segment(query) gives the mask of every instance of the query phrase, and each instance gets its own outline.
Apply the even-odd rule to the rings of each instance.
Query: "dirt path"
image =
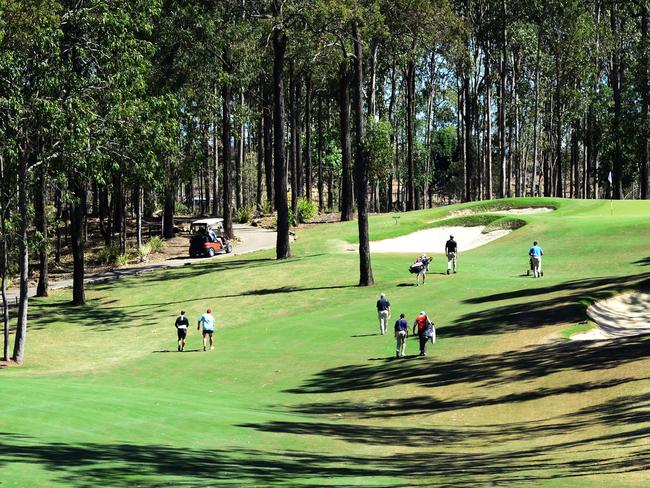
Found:
[[[180,251],[183,245],[185,252],[175,252],[166,260],[154,263],[141,263],[117,269],[108,270],[87,274],[84,280],[86,284],[105,281],[183,266],[194,263],[199,263],[214,259],[223,259],[227,254],[218,255],[212,258],[194,258],[190,259],[186,252],[189,245],[189,240],[181,238],[175,238],[173,244]],[[235,235],[239,242],[234,242],[232,255],[240,255],[266,249],[273,249],[276,244],[276,231],[254,227],[244,224],[233,224]],[[53,290],[72,287],[73,283],[71,277],[60,280],[51,280],[49,290]],[[8,289],[7,296],[8,302],[11,306],[15,305],[20,291],[16,288]],[[36,290],[35,286],[29,288],[29,297],[35,296]],[[3,306],[0,302],[0,311]]]

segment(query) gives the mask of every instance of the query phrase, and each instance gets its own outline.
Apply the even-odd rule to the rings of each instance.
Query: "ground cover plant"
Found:
[[[444,257],[435,254],[426,286],[416,288],[406,270],[414,255],[372,255],[376,286],[357,288],[357,253],[343,251],[340,242],[355,242],[356,221],[300,229],[291,260],[277,262],[269,250],[90,286],[87,307],[71,307],[69,291],[56,291],[51,298],[31,301],[28,363],[0,371],[0,478],[3,486],[204,486],[219,485],[354,486],[648,486],[650,381],[650,339],[642,336],[597,345],[567,341],[561,333],[585,320],[585,300],[637,287],[650,278],[648,202],[615,202],[612,214],[609,202],[536,199],[508,200],[511,206],[554,205],[556,212],[517,216],[527,224],[501,239],[465,253],[460,246],[459,274],[447,277]],[[416,342],[409,341],[406,360],[394,360],[394,340],[379,335],[373,303],[385,291],[393,306],[393,319],[403,311],[411,322],[422,309],[438,324],[438,341],[427,358],[416,358]],[[372,240],[414,232],[464,205],[401,214],[398,224],[389,214],[369,219]],[[209,305],[217,318],[216,351],[203,353],[195,327],[191,329],[185,353],[177,353],[173,320],[182,307],[193,323]],[[544,279],[526,277],[527,252],[534,239],[544,248]]]

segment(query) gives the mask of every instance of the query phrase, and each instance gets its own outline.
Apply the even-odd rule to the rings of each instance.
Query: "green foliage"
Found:
[[[271,202],[267,201],[263,201],[262,204],[261,210],[263,214],[267,215],[271,213],[272,205],[271,207]]]
[[[238,223],[246,223],[250,222],[255,214],[255,209],[251,206],[242,206],[236,210],[235,216]]]
[[[191,210],[188,206],[181,202],[176,202],[175,207],[175,214],[180,215],[190,215],[192,214]]]
[[[141,260],[146,260],[152,252],[152,246],[150,242],[147,242],[140,246],[138,250],[138,256],[139,256]]]
[[[154,253],[162,251],[166,245],[165,241],[159,236],[154,236],[149,240],[147,244],[150,246],[152,254],[153,253]]]
[[[303,223],[307,222],[313,218],[318,212],[318,205],[310,199],[304,198],[300,198],[297,202],[297,219],[299,223]]]
[[[114,264],[115,266],[120,267],[124,267],[128,265],[129,263],[129,257],[128,253],[123,253],[125,254],[119,254],[115,257]]]
[[[377,120],[371,117],[366,124],[366,133],[364,143],[365,154],[367,162],[369,176],[370,180],[379,181],[389,177],[392,167],[394,158],[394,148],[391,143],[392,127],[390,123],[387,119],[381,119]]]
[[[120,254],[118,246],[114,245],[108,245],[100,249],[95,256],[96,261],[101,264],[107,265],[115,263],[117,259]]]

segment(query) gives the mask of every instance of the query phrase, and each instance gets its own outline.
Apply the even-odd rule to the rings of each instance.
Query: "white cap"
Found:
[[[422,312],[421,310],[420,315],[426,315],[426,314],[423,310]]]

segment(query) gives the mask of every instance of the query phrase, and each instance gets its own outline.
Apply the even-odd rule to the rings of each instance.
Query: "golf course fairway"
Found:
[[[370,218],[371,240],[387,239],[424,229],[451,212],[475,206],[481,212],[512,207],[553,206],[557,211],[515,217],[527,223],[501,238],[465,253],[459,240],[459,274],[447,276],[445,256],[435,254],[425,286],[416,287],[407,267],[417,257],[411,254],[372,254],[375,287],[358,287],[358,254],[344,249],[357,243],[357,222],[316,225],[299,230],[290,260],[276,261],[270,250],[89,286],[87,307],[70,307],[71,290],[56,291],[50,298],[31,300],[25,366],[0,369],[0,487],[48,486],[399,486],[475,487],[480,486],[650,487],[650,336],[637,336],[601,342],[568,341],[562,333],[587,321],[586,308],[596,300],[629,290],[645,289],[650,275],[650,201],[579,201],[555,199],[512,199],[452,206],[401,214],[397,224],[390,214]],[[392,325],[402,311],[411,323],[421,309],[436,322],[438,339],[425,358],[417,357],[417,338],[409,338],[405,359],[396,359]],[[217,322],[215,351],[203,352],[195,321],[210,306]],[[393,306],[388,336],[379,335],[374,302],[383,291]],[[528,249],[536,239],[544,250],[544,278],[526,277]],[[183,308],[192,324],[185,353],[177,353],[174,319]],[[490,226],[508,225],[509,216],[499,215]],[[471,223],[481,214],[459,217]]]

